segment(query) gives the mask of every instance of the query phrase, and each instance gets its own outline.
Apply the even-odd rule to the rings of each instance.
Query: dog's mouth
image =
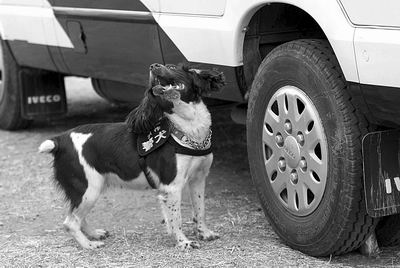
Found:
[[[155,86],[163,90],[164,92],[170,90],[184,90],[185,88],[185,87],[184,83],[178,83],[174,82],[170,83],[162,81],[159,77],[156,76],[154,79],[153,86],[154,88]]]
[[[185,88],[184,84],[180,83],[181,84],[171,84],[164,86],[163,86],[160,84],[157,85],[152,88],[153,94],[162,98],[168,101],[174,101],[179,100],[181,96],[180,91],[181,90]]]
[[[152,91],[154,95],[159,96],[164,99],[170,101],[176,100],[180,98],[180,91],[184,90],[185,88],[185,84],[183,83],[172,81],[168,81],[159,76],[158,76],[153,73],[151,73],[152,87]]]

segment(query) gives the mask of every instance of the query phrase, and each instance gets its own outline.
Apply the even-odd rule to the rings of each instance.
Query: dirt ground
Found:
[[[77,125],[85,123],[122,121],[130,109],[111,105],[98,97],[91,91],[89,80],[74,78],[67,81],[69,112],[66,117],[52,121],[35,122],[30,129],[16,132],[0,131],[0,267],[276,267],[289,266],[312,267],[400,267],[400,248],[384,248],[379,257],[367,258],[356,252],[342,256],[327,258],[313,258],[291,249],[282,243],[273,231],[265,218],[252,185],[247,161],[244,126],[234,124],[229,120],[229,109],[213,109],[214,129],[214,162],[207,182],[206,195],[206,210],[209,226],[221,234],[221,239],[210,242],[201,242],[201,249],[181,253],[175,248],[173,239],[167,235],[154,191],[109,190],[103,195],[89,216],[89,222],[98,228],[105,228],[111,232],[111,236],[105,240],[105,247],[91,251],[81,249],[73,239],[63,231],[62,225],[66,212],[66,206],[51,181],[51,156],[37,153],[38,145],[45,139]],[[190,238],[194,238],[189,199],[186,193],[183,203],[184,231]]]

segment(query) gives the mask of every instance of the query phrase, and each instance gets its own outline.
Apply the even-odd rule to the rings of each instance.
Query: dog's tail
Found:
[[[58,145],[56,141],[51,139],[47,140],[44,140],[46,141],[42,142],[38,149],[40,153],[53,153],[57,151]]]

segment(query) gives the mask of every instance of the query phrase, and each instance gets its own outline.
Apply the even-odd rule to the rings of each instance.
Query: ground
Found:
[[[214,108],[212,113],[214,122],[214,162],[207,182],[206,195],[206,211],[208,223],[211,228],[221,234],[221,239],[210,242],[201,242],[201,249],[181,253],[175,248],[173,239],[166,234],[155,192],[151,191],[136,192],[125,190],[109,190],[102,196],[89,216],[89,221],[97,228],[104,228],[111,232],[111,236],[105,240],[105,247],[90,251],[79,248],[76,242],[63,230],[62,223],[66,214],[66,206],[61,196],[51,181],[51,156],[37,153],[37,148],[42,141],[65,130],[80,124],[96,122],[111,122],[122,121],[129,111],[128,107],[120,107],[110,104],[96,96],[91,89],[89,80],[74,78],[67,81],[69,112],[65,118],[49,121],[35,122],[30,129],[16,132],[0,131],[0,267],[261,267],[281,266],[322,267],[400,267],[400,248],[384,248],[379,257],[371,258],[364,257],[357,252],[329,258],[314,258],[291,249],[284,244],[273,231],[267,221],[260,206],[252,184],[247,161],[245,138],[245,127],[231,122],[228,108]],[[189,238],[195,239],[192,226],[189,199],[186,193],[183,203],[183,214],[184,230]]]

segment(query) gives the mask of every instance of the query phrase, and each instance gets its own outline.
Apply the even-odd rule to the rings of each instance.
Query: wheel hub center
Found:
[[[286,156],[287,162],[289,167],[294,168],[296,168],[298,166],[300,159],[300,148],[298,143],[294,137],[292,136],[288,136],[285,140],[283,148],[284,153]]]

